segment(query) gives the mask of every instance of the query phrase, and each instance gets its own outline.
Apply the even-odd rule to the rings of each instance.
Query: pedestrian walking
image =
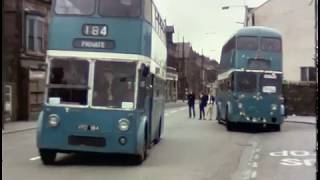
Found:
[[[207,112],[207,117],[209,117],[209,120],[212,120],[213,107],[214,105],[215,98],[212,93],[213,92],[211,92],[208,97],[207,105],[208,103]]]
[[[189,118],[191,118],[193,113],[193,118],[195,118],[196,114],[195,116],[195,110],[194,106],[195,102],[195,96],[193,92],[191,90],[187,96],[189,111]]]
[[[207,102],[206,98],[207,99],[205,94],[204,93],[200,93],[200,104],[199,102],[200,115],[199,120],[203,120],[201,119],[205,120],[205,107]]]

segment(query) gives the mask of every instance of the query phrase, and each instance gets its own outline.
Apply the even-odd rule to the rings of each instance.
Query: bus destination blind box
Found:
[[[73,47],[76,48],[81,48],[98,49],[114,49],[115,47],[115,42],[112,40],[107,40],[89,39],[74,39],[73,43]]]

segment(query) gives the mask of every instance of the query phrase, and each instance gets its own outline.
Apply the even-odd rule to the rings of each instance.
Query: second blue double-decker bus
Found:
[[[265,127],[270,126],[278,132],[283,121],[283,112],[282,81],[282,43],[281,34],[277,31],[273,29],[265,27],[248,27],[240,30],[231,37],[224,46],[222,50],[220,67],[221,71],[218,77],[218,87],[216,100],[217,102],[217,120],[220,122],[225,121],[228,131],[242,124],[259,124]]]
[[[135,155],[137,163],[142,163],[152,145],[159,142],[163,130],[164,118],[165,70],[167,53],[165,35],[165,23],[152,0],[53,0],[49,32],[49,47],[47,53],[47,79],[46,94],[43,109],[39,117],[39,125],[37,133],[37,146],[44,164],[54,164],[57,153],[82,152],[112,153],[129,154]]]

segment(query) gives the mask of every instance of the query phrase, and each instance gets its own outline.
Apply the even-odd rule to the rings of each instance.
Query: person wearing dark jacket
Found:
[[[195,118],[195,110],[194,106],[195,102],[195,96],[193,92],[191,90],[187,96],[188,101],[189,113],[189,117],[190,119],[193,113],[193,118]]]
[[[200,101],[199,105],[200,111],[200,115],[199,120],[202,120],[202,116],[204,121],[205,119],[205,107],[207,103],[207,96],[203,93],[201,93],[200,96]]]

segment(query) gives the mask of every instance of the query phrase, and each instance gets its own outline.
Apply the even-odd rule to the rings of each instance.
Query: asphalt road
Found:
[[[130,157],[121,155],[90,155],[86,154],[68,155],[59,155],[57,165],[44,167],[39,158],[35,143],[35,130],[2,135],[2,179],[7,180],[131,180],[228,180],[243,180],[247,179],[268,180],[316,180],[315,154],[314,150],[316,139],[315,125],[294,123],[284,123],[281,132],[262,132],[258,133],[246,131],[228,132],[224,126],[219,124],[214,120],[199,121],[198,119],[188,119],[187,114],[187,109],[183,107],[174,107],[166,109],[165,129],[163,140],[151,150],[149,157],[141,166],[130,165]]]

